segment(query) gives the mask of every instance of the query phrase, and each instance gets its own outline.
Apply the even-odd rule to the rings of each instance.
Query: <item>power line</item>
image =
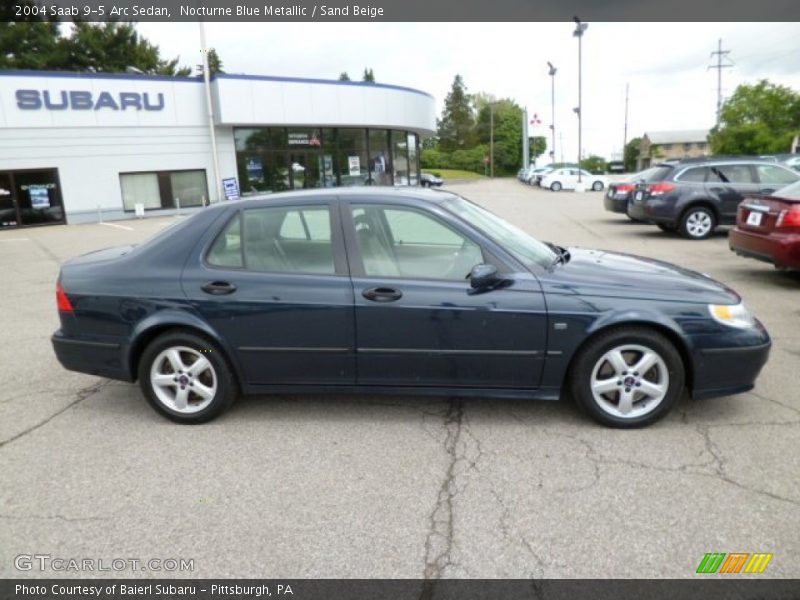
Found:
[[[722,69],[726,68],[730,68],[734,66],[733,62],[729,59],[730,50],[722,50],[722,40],[718,39],[718,50],[711,53],[711,57],[717,56],[717,64],[708,66],[707,69],[716,69],[718,73],[717,76],[717,102],[716,123],[718,127],[721,121],[722,99]],[[727,63],[723,63],[723,60],[728,61]]]

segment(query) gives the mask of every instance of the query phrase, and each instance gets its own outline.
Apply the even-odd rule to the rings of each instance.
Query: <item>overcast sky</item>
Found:
[[[378,82],[409,86],[433,94],[439,112],[456,73],[461,74],[470,92],[485,92],[515,100],[548,125],[551,117],[548,60],[556,65],[556,130],[563,138],[564,159],[573,161],[577,153],[577,120],[572,110],[577,104],[578,50],[571,23],[207,23],[208,45],[217,49],[227,72],[336,79],[341,71],[347,71],[352,79],[360,79],[365,66],[373,69]],[[717,70],[707,70],[720,37],[734,66],[723,70],[723,95],[731,94],[738,84],[767,78],[800,91],[800,23],[590,23],[583,41],[583,152],[608,157],[622,148],[625,86],[630,85],[628,140],[649,131],[711,128],[715,122]],[[137,28],[168,57],[180,56],[182,64],[200,63],[198,27],[196,23],[140,23]]]

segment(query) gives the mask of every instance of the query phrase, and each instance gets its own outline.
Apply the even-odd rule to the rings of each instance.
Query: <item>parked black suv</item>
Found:
[[[627,209],[629,215],[632,219],[653,222],[665,231],[678,231],[688,239],[706,239],[718,225],[730,225],[735,223],[738,206],[746,194],[769,194],[800,179],[800,173],[768,160],[733,158],[702,158],[662,164],[663,174],[658,181],[651,180],[637,182]]]

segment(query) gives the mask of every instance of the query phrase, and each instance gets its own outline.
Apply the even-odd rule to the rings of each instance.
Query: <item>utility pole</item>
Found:
[[[210,83],[210,75],[208,59],[208,52],[203,21],[198,21],[201,45],[201,50],[203,62],[203,77],[206,100],[206,106],[209,135],[211,147],[215,186],[215,193],[209,199],[209,204],[212,204],[214,197],[218,202],[224,197],[224,193],[222,185],[217,144],[215,129],[214,115]]]
[[[707,69],[717,69],[717,102],[716,123],[718,127],[721,121],[722,99],[722,69],[734,66],[728,57],[730,50],[722,50],[722,40],[718,39],[718,50],[711,53],[711,57],[717,56],[717,64],[708,66]],[[723,59],[730,61],[727,63],[723,63]]]
[[[628,116],[629,94],[629,83],[626,83],[625,104],[624,129],[623,141],[622,152],[622,159],[624,165],[625,155],[625,150],[627,143]]]
[[[578,38],[578,107],[574,110],[578,118],[578,184],[577,191],[583,191],[582,180],[582,167],[581,163],[582,153],[582,38],[589,24],[584,23],[576,16],[572,18],[576,24],[576,28],[573,33],[573,36]]]
[[[555,128],[555,76],[557,72],[557,68],[552,63],[548,61],[549,75],[551,78],[551,126],[550,124],[552,144],[551,148],[552,164],[556,164],[556,148],[555,139],[556,135]]]
[[[493,101],[490,105],[490,177],[494,179],[494,104]]]

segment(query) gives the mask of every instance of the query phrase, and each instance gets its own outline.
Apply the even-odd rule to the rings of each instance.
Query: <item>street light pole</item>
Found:
[[[573,19],[576,24],[576,28],[572,35],[578,38],[578,106],[576,110],[578,118],[578,180],[579,188],[582,180],[581,174],[582,138],[582,38],[589,25],[581,22],[576,15]]]
[[[556,161],[556,146],[555,142],[556,138],[555,127],[555,77],[557,70],[552,63],[548,61],[549,73],[551,80],[551,135],[552,143],[551,147],[552,159],[554,165]]]
[[[491,178],[494,178],[494,112],[494,104],[492,101],[490,104],[490,174]]]

